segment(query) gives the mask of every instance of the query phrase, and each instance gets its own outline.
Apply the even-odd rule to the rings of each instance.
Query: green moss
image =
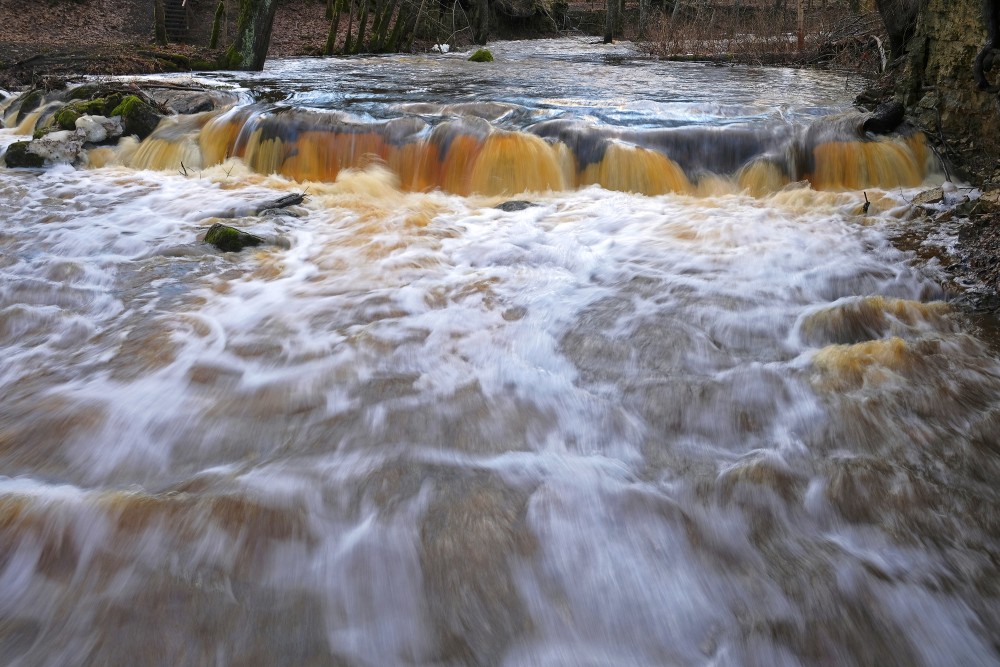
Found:
[[[220,0],[214,16],[213,25],[210,42],[210,48],[215,50],[218,46],[220,28],[225,16],[225,5],[224,1]]]
[[[4,156],[4,160],[9,168],[39,168],[44,166],[44,159],[40,156],[28,151],[30,142],[26,141],[21,141],[10,145],[7,150]]]
[[[240,69],[240,65],[242,61],[242,57],[234,44],[232,45],[220,59],[220,68],[233,70]]]
[[[488,49],[480,48],[470,56],[469,61],[476,62],[493,62],[494,60],[492,53]]]
[[[192,59],[190,63],[192,71],[210,71],[218,68],[218,62],[216,61],[199,59]]]
[[[221,223],[215,223],[208,230],[204,240],[225,252],[238,252],[245,248],[259,245],[265,242],[262,238]]]
[[[67,97],[68,100],[90,100],[100,93],[100,85],[96,84],[85,84],[72,89],[69,93]]]
[[[55,114],[55,122],[61,129],[68,130],[74,130],[76,121],[82,114],[76,110],[73,106],[66,106]]]
[[[109,115],[120,117],[126,134],[135,134],[140,140],[150,135],[156,128],[162,116],[151,106],[136,95],[127,95],[112,110]]]
[[[140,106],[145,104],[140,98],[134,95],[128,95],[116,106],[114,108],[111,113],[112,116],[120,116],[124,118],[135,113]]]

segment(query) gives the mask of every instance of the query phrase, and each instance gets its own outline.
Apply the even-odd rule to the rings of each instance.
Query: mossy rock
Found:
[[[161,119],[161,115],[150,105],[135,95],[128,95],[110,112],[109,116],[120,116],[126,134],[135,134],[140,140],[147,137],[155,130]]]
[[[82,113],[76,110],[73,105],[68,105],[55,114],[55,122],[62,130],[74,130],[76,126],[75,124],[77,119],[81,117]]]
[[[488,49],[480,48],[470,56],[468,60],[472,62],[493,62],[494,58],[492,54]]]
[[[212,71],[218,69],[218,62],[214,60],[211,60],[192,58],[190,64],[192,71]]]
[[[84,84],[70,90],[67,96],[66,100],[90,100],[101,94],[102,86],[98,84]]]
[[[4,158],[8,168],[39,168],[44,166],[44,159],[40,156],[28,151],[30,141],[21,141],[10,145],[5,153]]]
[[[19,109],[14,123],[21,123],[24,119],[41,105],[44,95],[43,91],[39,89],[33,89],[22,95]]]
[[[221,223],[215,223],[210,227],[205,236],[205,242],[213,245],[224,252],[238,252],[247,247],[259,246],[265,242],[263,238]]]

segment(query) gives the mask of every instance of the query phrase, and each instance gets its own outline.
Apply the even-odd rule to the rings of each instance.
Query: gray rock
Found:
[[[532,207],[540,206],[537,203],[524,200],[509,200],[511,201],[504,202],[496,206],[495,208],[506,212],[511,212],[523,210]]]
[[[157,88],[146,91],[148,95],[160,105],[168,110],[178,114],[191,114],[227,108],[235,104],[239,100],[235,94],[227,91],[211,90],[196,90],[165,88]]]

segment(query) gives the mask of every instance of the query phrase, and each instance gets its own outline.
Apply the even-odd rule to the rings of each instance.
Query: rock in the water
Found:
[[[511,201],[504,202],[496,206],[495,208],[506,212],[511,212],[523,210],[531,207],[540,206],[537,203],[524,200],[509,200]]]
[[[89,143],[99,143],[105,141],[110,138],[115,138],[119,137],[123,134],[124,130],[120,119],[116,117],[109,118],[101,116],[83,116],[76,119],[75,124],[76,130],[83,135],[84,140]]]
[[[26,150],[40,157],[46,162],[51,163],[73,163],[79,156],[82,150],[85,139],[84,134],[78,131],[69,131],[63,130],[47,133],[42,137],[31,142]]]
[[[494,59],[492,53],[488,49],[480,48],[470,56],[469,61],[476,62],[493,62]]]
[[[10,145],[4,155],[4,160],[8,168],[41,168],[44,164],[44,159],[40,156],[28,150],[32,142],[26,141],[21,141]]]
[[[224,252],[238,252],[247,247],[259,246],[265,242],[263,238],[221,223],[215,223],[210,227],[205,236],[205,242],[213,245]]]
[[[226,91],[212,90],[191,90],[165,87],[146,90],[147,94],[159,105],[177,114],[192,114],[226,108],[232,106],[239,100],[235,94]]]
[[[19,99],[14,101],[14,105],[19,105],[17,113],[15,117],[15,123],[19,124],[31,113],[36,110],[42,103],[44,96],[43,90],[35,89],[31,89],[21,95]]]
[[[54,121],[57,126],[64,130],[72,130],[76,128],[76,121],[83,115],[71,105],[67,105],[56,113],[54,117]]]
[[[940,204],[944,199],[944,191],[940,186],[923,192],[914,197],[911,203],[915,206],[918,206],[930,204]]]
[[[129,94],[111,112],[111,116],[120,116],[126,134],[135,135],[141,140],[150,135],[156,128],[160,121],[162,116],[150,105],[137,96]]]
[[[897,100],[893,100],[879,105],[876,109],[862,124],[862,131],[877,134],[887,134],[893,132],[903,123],[905,115],[905,108],[903,104]]]

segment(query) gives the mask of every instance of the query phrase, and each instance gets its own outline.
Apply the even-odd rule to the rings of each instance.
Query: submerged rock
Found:
[[[513,212],[523,210],[532,207],[540,206],[537,203],[524,200],[510,200],[495,206],[495,208],[506,212]]]
[[[238,252],[247,247],[254,247],[266,243],[263,238],[221,223],[215,223],[210,227],[205,236],[205,242],[210,244],[225,252]]]

